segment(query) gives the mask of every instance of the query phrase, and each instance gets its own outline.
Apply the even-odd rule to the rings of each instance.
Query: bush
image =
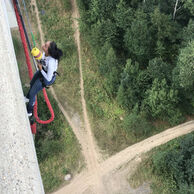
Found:
[[[37,151],[38,151],[37,153],[39,161],[39,162],[44,160],[49,157],[51,157],[58,154],[63,151],[64,147],[64,146],[61,141],[52,140],[48,141],[46,140],[42,142],[41,141],[41,145]]]
[[[125,129],[128,132],[126,133],[130,133],[134,134],[136,138],[138,138],[144,136],[148,136],[153,128],[153,127],[145,118],[145,117],[140,114],[138,114],[135,112],[134,112],[130,114],[125,117],[124,122],[123,124]]]
[[[188,135],[181,139],[177,140],[170,144],[165,145],[164,147],[157,152],[153,154],[152,158],[153,166],[153,173],[161,177],[165,182],[169,182],[174,186],[170,188],[172,193],[174,192],[179,193],[191,193],[191,191],[193,191],[194,184],[193,186],[194,178],[194,134],[190,134],[192,135]]]

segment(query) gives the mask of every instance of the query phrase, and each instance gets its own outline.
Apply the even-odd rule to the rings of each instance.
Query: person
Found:
[[[42,47],[43,53],[41,63],[38,63],[38,70],[34,75],[30,83],[30,88],[25,98],[25,102],[28,102],[27,107],[28,116],[32,116],[33,108],[35,103],[36,97],[36,96],[38,93],[40,91],[45,87],[50,85],[53,84],[56,78],[57,70],[58,66],[58,62],[63,54],[62,50],[58,48],[57,47],[56,43],[53,41],[47,41]]]

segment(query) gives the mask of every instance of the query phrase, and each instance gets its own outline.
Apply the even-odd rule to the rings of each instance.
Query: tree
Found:
[[[112,13],[114,11],[119,0],[91,0],[90,5],[90,16],[91,22],[92,22],[96,23],[99,19],[99,21],[106,19],[111,19]]]
[[[184,47],[187,46],[188,42],[194,40],[194,32],[193,34],[194,30],[194,20],[192,19],[191,18],[188,24],[183,30],[183,35],[182,33],[183,41],[183,45]]]
[[[170,16],[160,12],[161,11],[157,8],[155,8],[154,12],[150,14],[152,26],[151,27],[154,33],[155,45],[155,55],[158,57],[162,57],[163,60],[168,61],[171,63],[175,60],[176,55],[178,51],[178,45],[175,43],[177,42],[179,37],[177,36],[178,32],[178,26],[172,20]]]
[[[189,194],[193,193],[194,189],[193,181],[194,177],[194,157],[193,153],[194,149],[194,134],[192,133],[180,138],[169,142],[158,149],[153,153],[151,158],[153,167],[153,173],[158,176],[164,181],[163,184],[167,183],[167,193],[185,194]]]
[[[171,77],[172,67],[168,64],[163,61],[161,57],[159,58],[155,58],[149,61],[149,64],[147,68],[147,72],[149,76],[152,80],[152,81],[157,78],[159,80],[165,79],[169,81],[170,79],[171,81]]]
[[[117,33],[115,24],[109,19],[102,19],[104,20],[99,20],[94,24],[91,25],[90,37],[90,41],[94,48],[97,49],[101,47],[106,43],[104,42],[110,42],[114,41],[114,39]]]
[[[178,7],[179,1],[180,0],[176,0],[173,13],[173,21],[175,19],[176,13],[180,8],[181,10],[181,6]]]
[[[128,28],[124,37],[125,44],[127,49],[130,52],[128,53],[135,56],[135,58],[134,59],[141,62],[141,61],[145,61],[149,59],[152,55],[152,51],[153,43],[151,35],[152,34],[149,27],[149,21],[147,15],[143,11],[139,10],[137,11],[136,12],[133,21],[130,28]]]
[[[140,101],[141,101],[140,96],[141,91],[139,90],[137,82],[139,71],[139,65],[136,61],[135,64],[132,64],[132,61],[129,59],[127,62],[126,66],[121,76],[121,84],[120,84],[117,96],[118,101],[122,106],[126,108],[131,109]]]
[[[116,55],[113,48],[111,46],[106,55],[106,57],[104,63],[104,67],[100,67],[102,68],[106,67],[106,71],[104,75],[105,75],[106,79],[105,86],[107,91],[110,96],[115,96],[118,89],[120,80],[119,71],[118,62],[116,56]]]
[[[181,86],[186,89],[190,89],[192,90],[194,86],[194,40],[190,41],[192,42],[187,43],[189,44],[184,48],[180,49],[180,54],[178,58],[178,62],[177,67],[178,65],[179,74],[180,86]]]
[[[112,67],[116,66],[117,62],[117,60],[115,52],[113,48],[112,47],[112,46],[109,41],[106,41],[104,44],[99,50],[97,54],[99,65],[99,69],[101,74],[106,76],[108,74],[111,72]]]
[[[184,0],[184,8],[188,9],[192,17],[193,15],[194,17],[194,5],[193,0]]]
[[[146,92],[147,97],[146,98],[144,101],[144,109],[146,109],[147,108],[150,113],[154,118],[158,118],[167,119],[173,124],[180,122],[180,120],[182,117],[182,116],[179,109],[178,109],[177,105],[179,101],[178,96],[178,91],[174,89],[169,87],[166,81],[166,79],[161,80],[155,79],[150,90],[149,88]]]
[[[113,13],[114,18],[116,22],[117,27],[118,27],[124,30],[124,31],[131,25],[133,18],[133,10],[129,7],[126,5],[125,1],[121,0],[119,0],[121,1],[117,4],[115,13]]]
[[[153,128],[153,126],[146,120],[144,116],[138,113],[139,112],[134,110],[124,118],[123,126],[127,133],[132,133],[137,138],[148,136],[151,131]]]

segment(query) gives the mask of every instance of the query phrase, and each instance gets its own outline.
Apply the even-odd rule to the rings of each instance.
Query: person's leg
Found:
[[[41,73],[38,69],[38,72],[37,70],[33,76],[32,80],[30,82],[31,87],[32,86],[36,80],[40,77]]]
[[[33,77],[31,81],[30,82],[30,88],[26,96],[26,98],[30,99],[29,98],[29,93],[33,85],[37,79],[39,79],[41,71],[40,73],[40,71],[36,71],[36,72]]]
[[[29,92],[29,102],[27,106],[27,109],[28,113],[32,113],[34,104],[35,102],[36,96],[39,91],[43,89],[42,82],[41,83],[40,79],[37,79],[32,86]]]

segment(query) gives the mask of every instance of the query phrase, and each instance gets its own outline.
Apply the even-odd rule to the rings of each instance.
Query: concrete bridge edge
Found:
[[[31,193],[40,194],[44,193],[44,190],[41,177],[36,154],[33,138],[31,131],[29,120],[27,115],[19,73],[12,39],[8,19],[7,11],[5,3],[6,0],[0,0],[0,157],[0,193],[5,194],[10,193],[24,193],[29,194]]]

